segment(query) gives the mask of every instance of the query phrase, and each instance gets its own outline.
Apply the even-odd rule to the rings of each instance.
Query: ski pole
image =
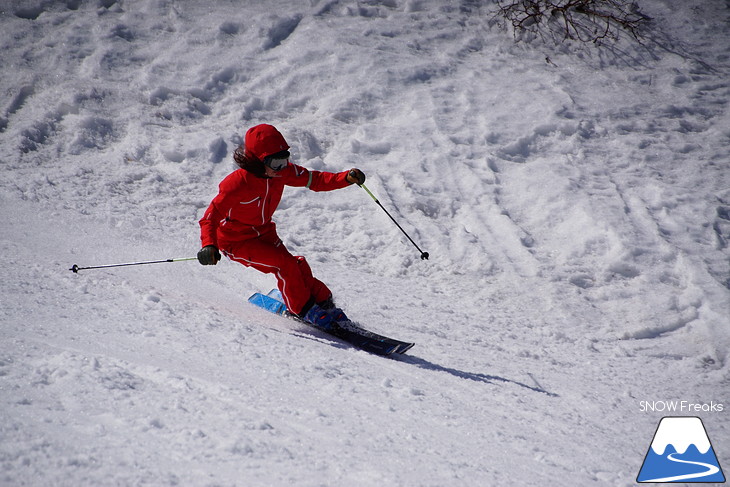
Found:
[[[367,187],[363,184],[359,184],[367,193],[390,218],[416,248],[421,254],[421,259],[426,261],[429,257],[429,253],[422,251],[419,247],[414,241],[405,231],[398,223],[394,218],[383,206],[380,202]]]
[[[178,262],[184,261],[197,260],[197,257],[188,257],[190,258],[166,259],[164,260],[146,261],[125,263],[102,265],[83,267],[81,267],[75,264],[68,270],[70,270],[75,273],[77,273],[82,270],[96,269],[118,267],[131,266],[153,264],[161,263]]]

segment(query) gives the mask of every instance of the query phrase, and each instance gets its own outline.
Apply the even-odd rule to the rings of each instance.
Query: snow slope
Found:
[[[8,2],[0,1],[0,247],[5,258],[0,295],[0,486],[156,485],[401,485],[405,486],[510,485],[632,486],[659,420],[667,411],[646,411],[641,401],[686,401],[701,407],[671,414],[701,416],[721,465],[730,465],[730,364],[730,56],[730,10],[725,1],[644,0],[639,6],[654,19],[651,38],[643,47],[624,39],[613,49],[592,49],[569,43],[555,47],[530,38],[519,44],[496,24],[489,2],[420,0],[242,1],[84,0]],[[196,255],[199,244],[197,221],[232,165],[230,155],[249,126],[273,122],[285,134],[297,162],[313,169],[337,171],[358,166],[368,175],[368,185],[431,258],[425,262],[367,195],[356,187],[319,195],[291,187],[275,216],[281,235],[293,253],[304,254],[350,316],[381,333],[418,343],[405,357],[386,359],[366,354],[296,323],[267,314],[244,302],[250,293],[273,288],[274,280],[227,261],[210,268],[191,262],[70,273],[69,267]],[[702,411],[710,402],[724,404],[724,411]]]

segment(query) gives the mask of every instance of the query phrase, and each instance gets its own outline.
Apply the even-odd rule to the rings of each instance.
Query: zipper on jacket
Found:
[[[265,211],[265,209],[268,198],[270,184],[270,180],[266,179],[266,192],[262,202],[262,214],[261,212],[262,220],[262,225],[266,222]]]

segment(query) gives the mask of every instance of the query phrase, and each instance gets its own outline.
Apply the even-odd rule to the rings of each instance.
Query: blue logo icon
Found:
[[[640,471],[637,478],[638,483],[668,483],[673,482],[696,483],[722,483],[726,480],[703,424],[699,417],[663,417],[659,424]]]

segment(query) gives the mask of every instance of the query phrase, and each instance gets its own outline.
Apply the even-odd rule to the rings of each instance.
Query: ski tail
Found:
[[[251,303],[272,313],[280,315],[287,315],[287,308],[283,302],[273,297],[259,293],[255,293],[247,300]]]

